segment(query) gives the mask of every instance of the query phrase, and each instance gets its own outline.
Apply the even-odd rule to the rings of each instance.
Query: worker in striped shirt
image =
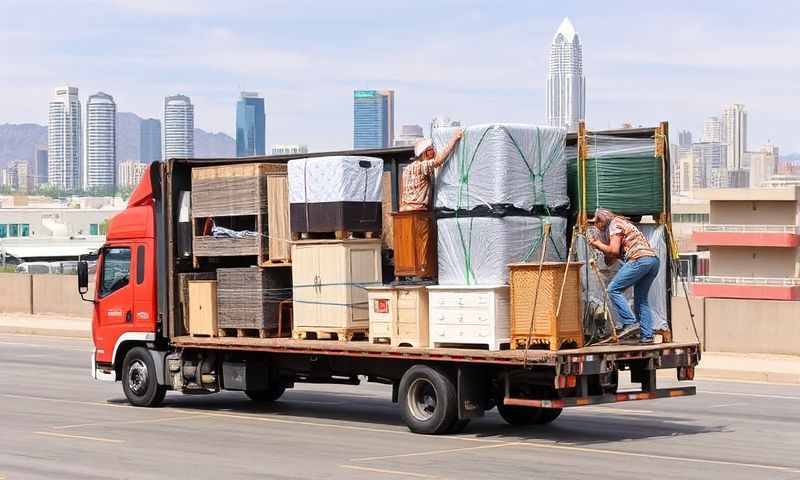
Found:
[[[589,241],[591,246],[603,253],[607,259],[621,259],[625,262],[608,285],[608,296],[623,324],[617,335],[621,338],[632,334],[638,329],[641,344],[653,344],[653,326],[652,313],[648,301],[649,290],[659,271],[659,260],[653,248],[638,228],[625,217],[617,215],[605,208],[597,208],[593,221],[598,229],[607,233],[608,243],[596,238]],[[623,292],[632,286],[634,290],[634,312],[632,312]]]
[[[427,211],[430,205],[431,187],[432,178],[435,170],[443,165],[454,148],[463,135],[463,130],[458,128],[445,148],[440,151],[436,152],[430,139],[422,139],[416,142],[414,149],[415,160],[404,169],[402,176],[402,189],[400,201],[400,211]]]

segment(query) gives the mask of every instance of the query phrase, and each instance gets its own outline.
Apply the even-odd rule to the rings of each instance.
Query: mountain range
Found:
[[[22,160],[32,162],[36,145],[47,145],[47,126],[35,124],[0,124],[0,168],[6,167],[11,161]],[[117,155],[118,161],[132,160],[139,160],[139,147],[140,127],[142,118],[132,112],[117,112]],[[223,133],[214,133],[199,129],[194,129],[195,157],[235,157],[235,139]]]

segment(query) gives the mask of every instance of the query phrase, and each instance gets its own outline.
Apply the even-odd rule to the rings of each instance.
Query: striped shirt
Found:
[[[608,231],[610,238],[616,235],[622,236],[621,246],[622,252],[626,261],[630,261],[649,256],[656,256],[656,254],[645,237],[637,227],[622,217],[614,217],[609,224]]]
[[[417,160],[408,165],[404,170],[402,176],[402,186],[400,202],[400,211],[427,211],[429,207],[431,192],[431,178],[436,167],[435,160]]]

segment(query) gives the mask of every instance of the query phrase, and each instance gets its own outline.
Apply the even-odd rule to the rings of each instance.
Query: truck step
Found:
[[[337,340],[343,342],[348,341],[364,341],[368,340],[368,328],[340,329],[332,329],[296,328],[293,330],[293,338],[300,340]]]

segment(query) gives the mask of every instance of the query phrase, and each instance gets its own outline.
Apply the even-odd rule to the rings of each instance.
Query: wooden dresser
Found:
[[[485,346],[492,350],[498,350],[508,346],[510,340],[509,319],[509,287],[505,285],[483,285],[479,286],[427,286],[429,297],[430,344],[435,347],[460,345]]]

